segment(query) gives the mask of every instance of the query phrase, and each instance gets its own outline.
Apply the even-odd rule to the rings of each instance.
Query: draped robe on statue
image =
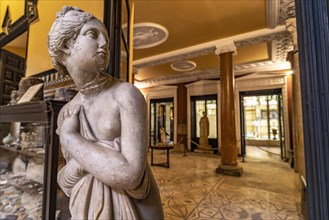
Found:
[[[136,189],[130,190],[119,189],[108,186],[101,182],[91,174],[84,170],[78,162],[62,148],[63,155],[67,163],[59,172],[58,177],[58,182],[61,188],[70,199],[70,205],[69,205],[72,219],[138,219],[138,215],[132,199],[143,199],[147,197],[150,187],[150,171],[148,166],[145,168],[144,175],[139,185]],[[80,111],[79,115],[80,125],[80,134],[86,139],[100,146],[108,148],[112,150],[120,152],[121,150],[120,136],[113,141],[98,140],[94,134],[83,111]],[[63,122],[59,121],[58,128],[59,130]],[[58,130],[57,133],[61,133]]]

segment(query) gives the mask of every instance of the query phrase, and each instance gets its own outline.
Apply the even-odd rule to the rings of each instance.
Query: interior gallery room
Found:
[[[176,219],[232,219],[269,220],[280,219],[303,220],[329,220],[329,39],[329,4],[327,0],[308,1],[300,0],[81,0],[58,1],[39,0],[0,0],[0,219]]]

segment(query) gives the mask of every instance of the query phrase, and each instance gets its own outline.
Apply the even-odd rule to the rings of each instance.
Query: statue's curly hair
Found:
[[[66,47],[74,44],[77,37],[81,29],[86,22],[96,17],[76,7],[64,6],[61,11],[57,13],[56,18],[48,34],[48,51],[51,57],[53,66],[59,72],[57,73],[65,75],[69,73],[66,68],[62,62],[62,57],[63,53],[62,49]]]

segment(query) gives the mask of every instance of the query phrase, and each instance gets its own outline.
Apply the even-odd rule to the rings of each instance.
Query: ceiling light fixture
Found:
[[[190,71],[196,68],[196,63],[192,61],[184,60],[182,61],[178,61],[171,64],[171,67],[173,70],[183,72]]]

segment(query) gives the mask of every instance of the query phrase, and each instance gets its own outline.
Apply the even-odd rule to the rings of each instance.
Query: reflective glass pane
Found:
[[[244,114],[245,122],[245,127],[246,139],[263,140],[275,140],[280,138],[278,133],[279,129],[278,104],[278,95],[266,95],[262,96],[258,96],[244,97],[244,104],[245,116]]]
[[[206,112],[206,108],[205,101],[203,100],[197,100],[196,103],[196,137],[200,138],[200,127],[199,122],[201,118],[204,115],[202,114],[205,110]]]
[[[216,109],[216,100],[207,100],[206,102],[207,112],[207,116],[209,120],[209,134],[208,138],[217,138],[217,119],[216,114],[217,116]]]

